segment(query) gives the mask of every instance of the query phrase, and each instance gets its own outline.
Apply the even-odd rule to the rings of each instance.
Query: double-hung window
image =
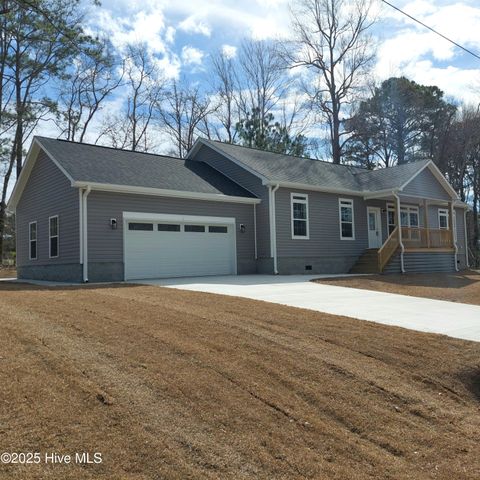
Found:
[[[30,223],[29,224],[29,259],[32,260],[36,260],[37,258],[37,222],[35,221]]]
[[[49,217],[49,258],[55,258],[59,256],[59,220],[58,215],[56,216]]]
[[[339,198],[339,209],[340,231],[340,236],[341,240],[355,240],[354,223],[354,213],[353,200],[349,199],[345,199]]]
[[[447,209],[438,209],[438,224],[440,229],[449,229],[449,213]]]
[[[304,194],[291,193],[291,217],[292,239],[309,239],[308,209],[308,195]]]

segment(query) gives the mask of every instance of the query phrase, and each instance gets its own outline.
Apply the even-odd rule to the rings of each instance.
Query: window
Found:
[[[395,208],[393,205],[389,204],[388,203],[387,208],[387,209],[388,231],[389,235],[393,232],[396,227],[396,215]]]
[[[29,223],[29,259],[32,260],[36,260],[37,258],[37,221]]]
[[[201,225],[185,225],[184,229],[186,233],[187,232],[205,232],[205,226]]]
[[[440,229],[449,229],[449,213],[447,209],[438,209],[438,224]]]
[[[129,230],[148,231],[153,231],[153,224],[151,223],[129,223],[128,226]]]
[[[308,209],[308,195],[301,194],[297,194],[291,193],[291,217],[292,239],[309,239]]]
[[[343,240],[355,240],[354,229],[354,221],[353,200],[349,199],[343,199],[339,198],[339,208],[340,230],[340,238]]]
[[[228,232],[228,228],[225,226],[209,226],[208,229],[209,233],[226,233]]]
[[[54,216],[49,218],[49,258],[55,258],[59,256],[59,225],[58,216]]]
[[[180,232],[180,225],[178,224],[158,224],[157,229],[158,227],[158,231],[175,232]]]

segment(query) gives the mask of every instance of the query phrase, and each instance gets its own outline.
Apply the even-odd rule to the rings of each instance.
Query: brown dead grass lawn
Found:
[[[86,466],[0,465],[0,479],[49,479],[303,479],[478,479],[480,470],[480,344],[245,299],[154,287],[124,286],[48,288],[2,282],[0,286],[0,451],[79,452],[102,452],[103,464]]]
[[[3,267],[0,266],[0,278],[16,278],[17,274],[16,275],[16,270],[15,268]]]
[[[372,275],[360,277],[349,277],[313,280],[314,282],[345,287],[378,291],[420,297],[464,303],[480,305],[480,273],[475,271],[463,271],[465,272],[451,273],[388,275]]]

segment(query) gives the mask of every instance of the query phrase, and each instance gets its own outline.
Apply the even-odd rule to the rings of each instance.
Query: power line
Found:
[[[477,54],[456,42],[419,20],[392,4],[385,0],[381,0],[381,1],[417,23],[431,31],[469,54],[480,60],[480,55]]]

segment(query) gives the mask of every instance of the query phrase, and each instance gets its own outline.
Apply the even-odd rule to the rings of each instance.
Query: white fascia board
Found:
[[[254,198],[231,196],[220,194],[183,191],[133,186],[125,185],[107,184],[91,182],[73,182],[72,186],[79,188],[83,188],[90,187],[92,190],[119,193],[137,194],[142,195],[160,196],[180,198],[210,201],[214,201],[232,203],[241,203],[252,204],[261,202],[259,198]]]
[[[303,184],[294,182],[275,182],[269,181],[263,184],[266,186],[271,186],[273,187],[278,185],[281,188],[297,189],[302,190],[311,191],[315,191],[328,193],[345,194],[353,196],[362,197],[366,192],[354,191],[346,189],[338,189],[319,186]],[[391,192],[391,190],[388,191]]]
[[[403,191],[406,186],[410,183],[420,174],[427,168],[428,168],[446,191],[453,199],[458,199],[458,196],[456,192],[432,160],[431,160],[425,165],[420,169],[406,182],[401,186],[399,190]]]
[[[13,212],[16,207],[25,187],[34,165],[38,157],[40,150],[43,150],[55,165],[66,177],[73,185],[73,178],[68,173],[48,151],[37,137],[34,137],[31,144],[28,152],[20,175],[16,182],[15,186],[8,202],[7,207],[8,211]]]
[[[236,220],[232,217],[199,216],[193,215],[162,214],[138,212],[123,212],[123,220],[129,220],[161,222],[167,221],[184,223],[183,222],[211,223],[216,224],[235,224]]]

